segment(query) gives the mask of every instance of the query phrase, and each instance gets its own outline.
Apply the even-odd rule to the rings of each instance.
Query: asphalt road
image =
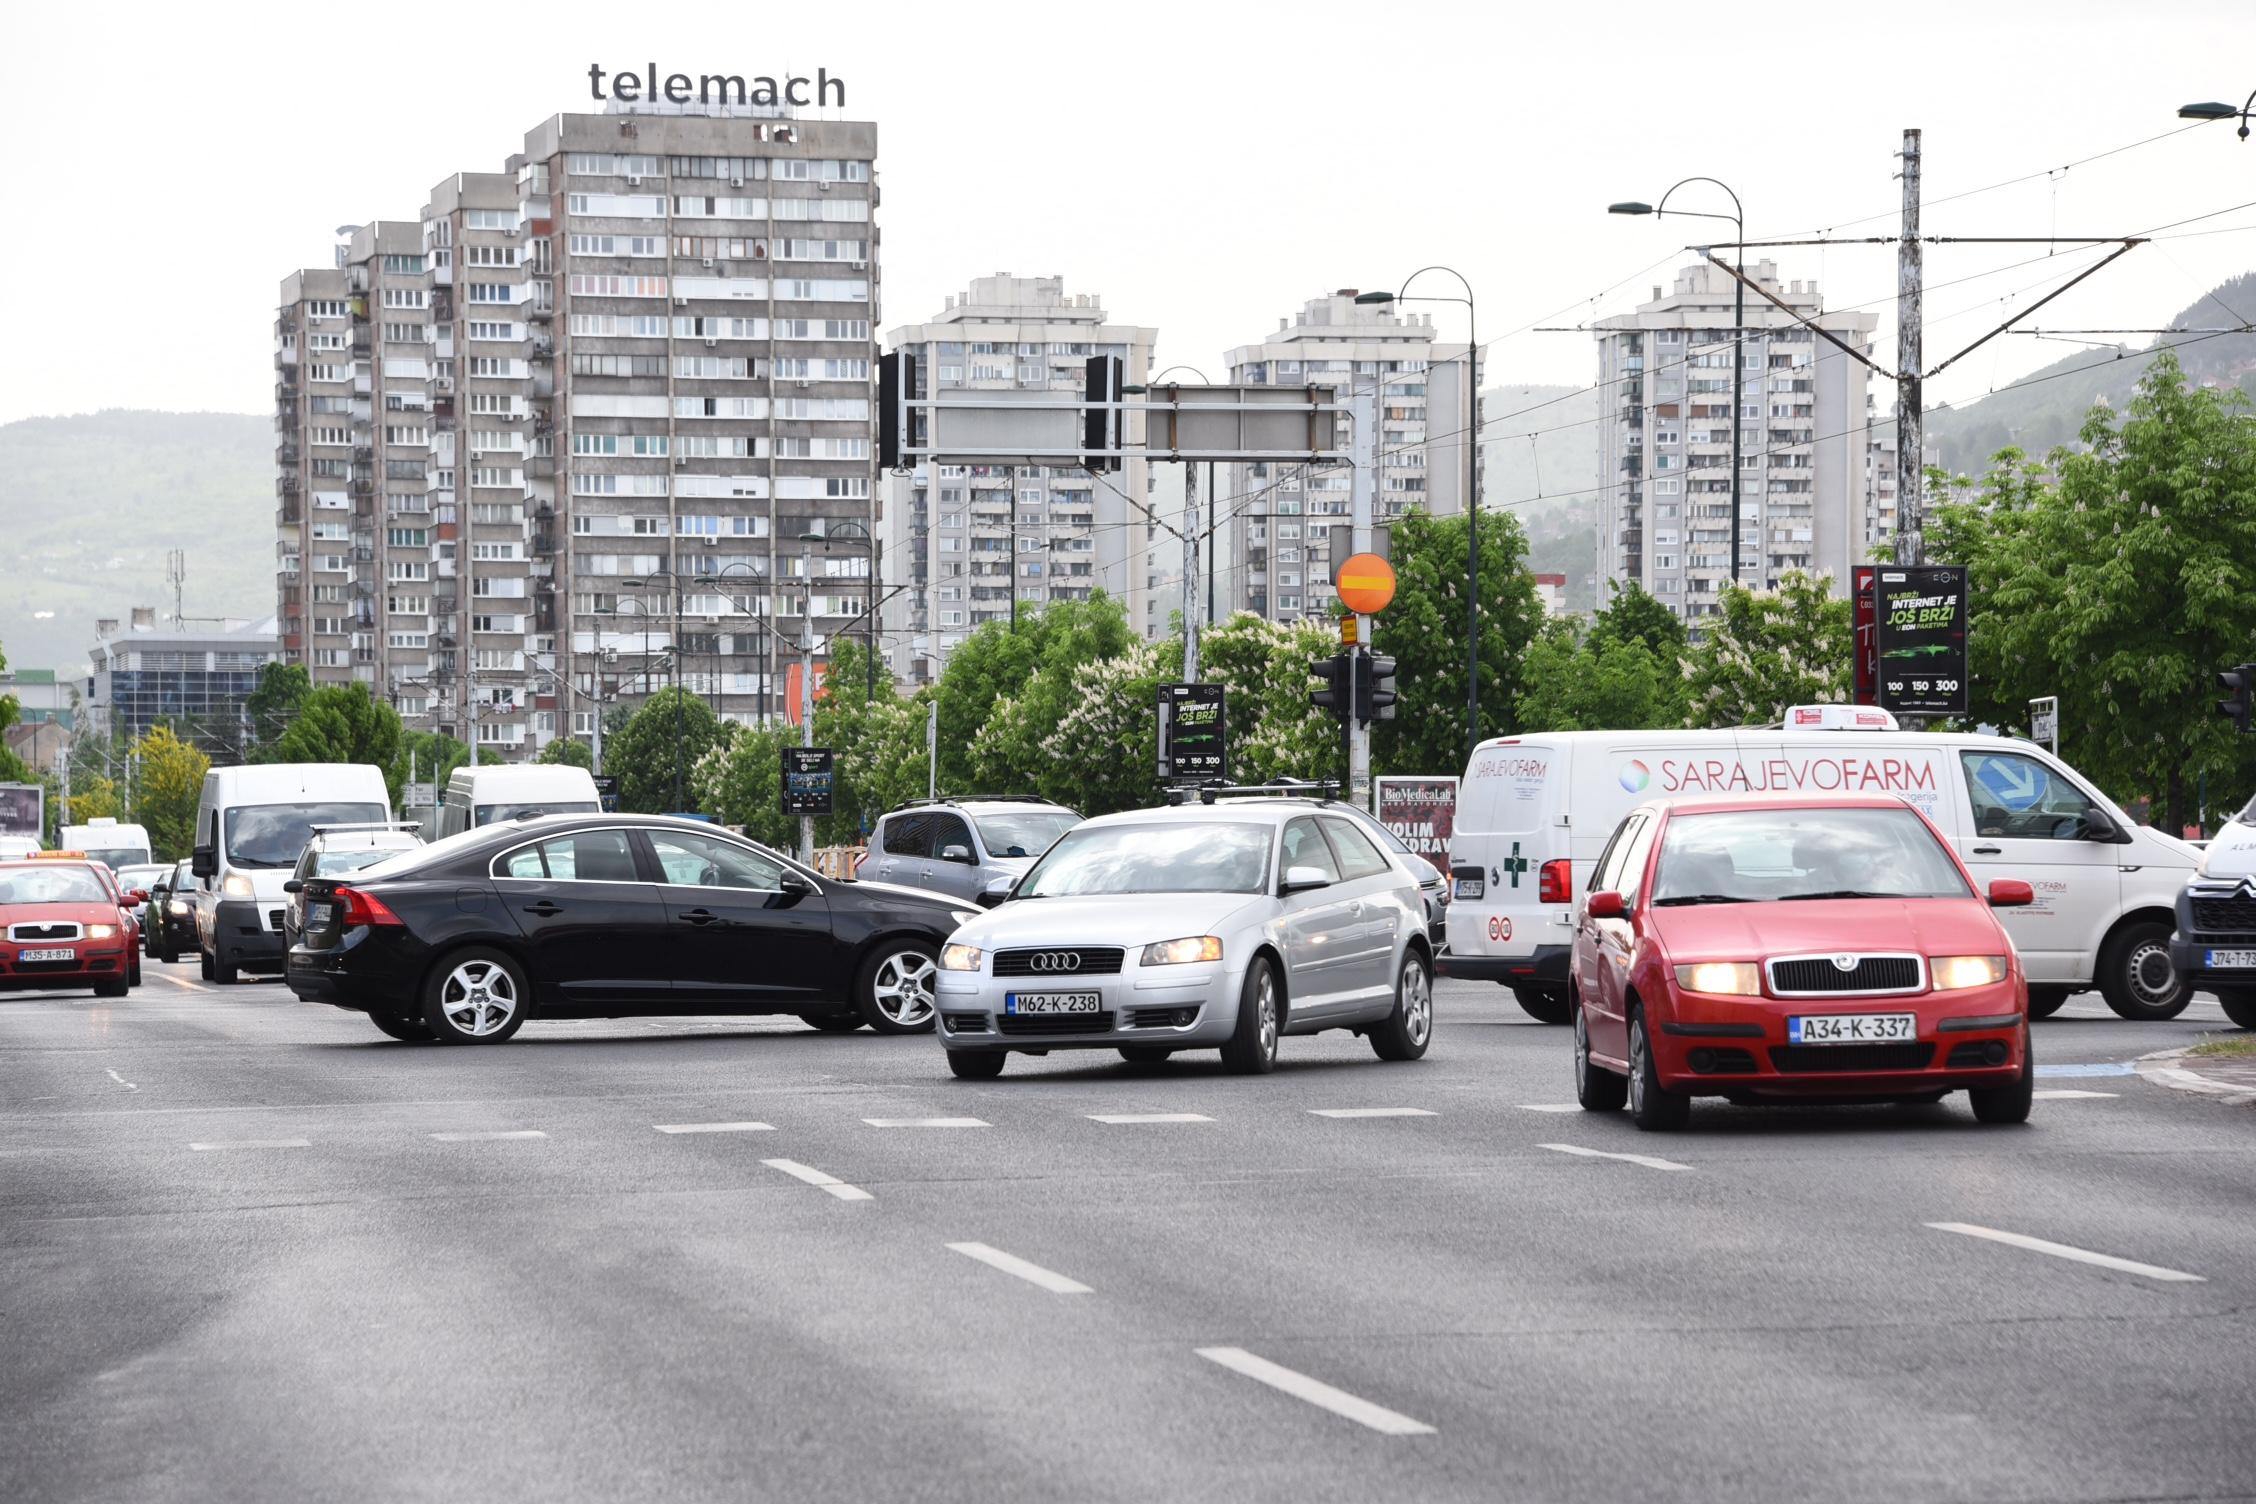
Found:
[[[1349,1036],[1289,1040],[1273,1077],[1225,1078],[1210,1055],[1143,1070],[1101,1054],[1016,1058],[998,1083],[955,1082],[930,1038],[825,1037],[791,1024],[679,1021],[534,1024],[497,1050],[394,1045],[354,1016],[155,964],[132,999],[0,998],[0,1500],[1639,1500],[2152,1500],[2256,1497],[2256,1117],[2113,1069],[2223,1024],[2208,1001],[2168,1025],[2128,1025],[2085,997],[2035,1031],[2049,1092],[2026,1128],[1981,1128],[1964,1106],[1696,1110],[1691,1132],[1662,1138],[1571,1110],[1566,1031],[1533,1024],[1495,987],[1444,983],[1430,1058],[1388,1066]]]

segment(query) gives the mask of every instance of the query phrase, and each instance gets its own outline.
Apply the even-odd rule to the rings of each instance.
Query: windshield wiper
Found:
[[[1904,893],[1846,889],[1780,895],[1780,901],[1797,901],[1866,898],[1894,898],[1912,896]]]
[[[1756,901],[1742,896],[1703,893],[1687,895],[1674,895],[1654,900],[1654,906],[1675,906],[1726,903],[1742,903]]]

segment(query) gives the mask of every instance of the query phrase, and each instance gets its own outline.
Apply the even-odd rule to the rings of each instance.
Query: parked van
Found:
[[[2242,1029],[2256,1029],[2256,800],[2252,800],[2203,847],[2201,864],[2178,898],[2172,954],[2176,966],[2189,985],[2214,990],[2227,1017]]]
[[[590,772],[570,765],[516,764],[461,767],[451,774],[436,815],[432,839],[454,835],[468,829],[541,814],[601,813],[601,799]]]
[[[1793,707],[1781,728],[1546,733],[1488,740],[1477,747],[1461,781],[1450,856],[1455,892],[1439,974],[1509,984],[1528,1013],[1549,1023],[1567,1020],[1568,952],[1593,863],[1629,808],[1658,796],[1748,793],[1890,793],[1916,806],[1944,832],[1979,882],[2009,876],[2032,884],[2034,904],[2000,912],[2028,976],[2031,1016],[2049,1015],[2073,992],[2096,985],[2119,1016],[2164,1019],[2183,1011],[2191,991],[2172,960],[2173,905],[2201,856],[2188,842],[2136,823],[2066,764],[2033,743],[1992,736],[1902,731],[1888,712],[1858,705]]]
[[[152,862],[152,847],[145,828],[137,824],[124,824],[112,817],[103,817],[82,824],[64,825],[58,831],[57,849],[83,851],[89,859],[104,863],[115,873],[130,865],[144,865]]]
[[[197,810],[191,868],[200,885],[195,896],[198,939],[205,979],[231,984],[243,970],[281,974],[287,953],[283,941],[284,886],[315,826],[389,821],[389,794],[382,770],[368,764],[300,763],[215,768],[207,772]]]

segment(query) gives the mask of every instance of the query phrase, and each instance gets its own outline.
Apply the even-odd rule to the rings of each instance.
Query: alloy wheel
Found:
[[[1642,1017],[1632,1018],[1629,1037],[1630,1053],[1629,1090],[1630,1106],[1633,1113],[1641,1113],[1643,1109],[1646,1074],[1646,1041]]]
[[[919,1027],[933,1018],[932,983],[936,970],[933,958],[918,951],[904,950],[885,957],[874,974],[872,993],[875,1005],[888,1021],[904,1028]]]
[[[1277,1049],[1278,1031],[1274,973],[1265,967],[1262,971],[1256,994],[1257,1028],[1260,1049],[1264,1057],[1273,1057]]]
[[[1574,1081],[1579,1096],[1587,1094],[1589,1069],[1587,1031],[1586,1022],[1578,1005],[1574,1010],[1573,1027],[1573,1061]]]
[[[1424,967],[1414,955],[1405,964],[1402,985],[1403,1029],[1413,1045],[1423,1045],[1430,1032],[1432,1021],[1431,985]]]
[[[506,969],[494,962],[480,959],[463,962],[450,972],[441,989],[440,1006],[451,1024],[463,1034],[474,1038],[488,1036],[502,1029],[516,1013],[518,1003],[515,982]]]

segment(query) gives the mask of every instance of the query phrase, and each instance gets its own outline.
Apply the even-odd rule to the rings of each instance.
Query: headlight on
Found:
[[[113,938],[118,932],[117,926],[106,924],[95,923],[87,926],[85,932],[87,938],[97,940]]]
[[[234,897],[254,897],[254,888],[250,878],[241,874],[230,874],[223,880],[222,895]]]
[[[1674,972],[1679,986],[1691,991],[1713,994],[1760,996],[1762,990],[1759,968],[1752,962],[1704,962],[1677,966]]]
[[[1207,935],[1156,942],[1144,947],[1140,964],[1146,966],[1218,961],[1223,957],[1222,943],[1218,937]]]
[[[170,911],[177,914],[185,914],[191,912],[191,905],[189,901],[180,899],[173,899],[168,901]]]
[[[940,964],[943,970],[974,972],[980,970],[983,960],[983,952],[976,947],[952,943],[944,946],[941,953]]]
[[[1936,991],[1956,990],[1993,984],[2004,980],[2009,969],[2006,956],[1964,956],[1936,957],[1931,960],[1932,985]]]

